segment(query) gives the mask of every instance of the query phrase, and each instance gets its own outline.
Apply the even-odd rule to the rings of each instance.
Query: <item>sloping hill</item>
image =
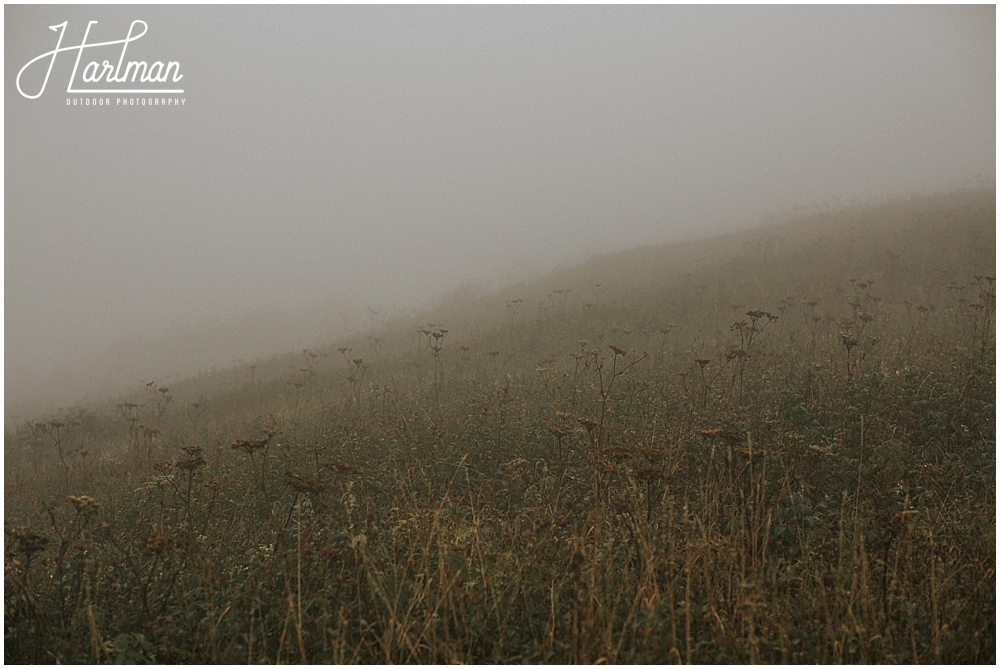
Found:
[[[415,359],[426,369],[427,338],[417,330],[448,328],[440,359],[445,369],[495,367],[504,373],[532,372],[540,359],[553,355],[564,357],[584,338],[596,342],[615,337],[637,349],[669,351],[679,356],[723,354],[733,338],[728,328],[750,309],[768,310],[798,324],[819,315],[826,324],[854,316],[850,301],[859,292],[869,292],[879,300],[879,316],[892,326],[911,321],[919,304],[934,308],[939,319],[966,291],[953,288],[974,282],[974,276],[995,273],[995,204],[992,191],[969,191],[861,207],[833,215],[821,215],[719,237],[638,249],[595,257],[580,265],[561,269],[538,281],[508,287],[498,294],[482,295],[471,289],[443,298],[437,308],[358,337],[310,350],[316,357],[297,352],[237,368],[174,384],[174,395],[185,403],[244,387],[252,376],[255,385],[267,384],[278,395],[284,395],[281,383],[297,383],[307,367],[312,384],[342,393],[349,388],[350,365],[338,348],[349,347],[351,356],[367,363],[364,386],[386,382]],[[863,281],[872,287],[864,291],[856,286]],[[496,360],[489,359],[490,351],[501,351]]]
[[[605,255],[493,295],[455,294],[421,315],[354,338],[163,386],[151,384],[113,406],[88,406],[5,434],[5,661],[312,662],[995,662],[995,191],[960,192],[862,207],[725,236]]]

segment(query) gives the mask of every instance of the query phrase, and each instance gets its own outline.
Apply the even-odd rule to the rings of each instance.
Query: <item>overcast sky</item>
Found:
[[[378,309],[422,302],[466,280],[502,283],[529,269],[546,269],[587,256],[755,222],[765,215],[849,201],[996,182],[995,7],[840,7],[192,7],[4,6],[5,14],[5,387],[8,400],[70,360],[96,355],[117,340],[276,304],[303,305],[341,295]],[[93,19],[89,42],[123,40],[136,18],[149,25],[145,36],[129,44],[125,61],[178,61],[181,78],[180,85],[184,106],[119,106],[113,93],[110,106],[67,106],[69,82],[78,51],[58,53],[43,95],[29,100],[16,89],[17,74],[28,61],[55,48],[59,33],[48,28],[68,20],[61,46],[78,46]],[[76,86],[90,60],[118,62],[122,45],[83,50]],[[40,90],[50,58],[26,68],[20,85],[30,96]]]

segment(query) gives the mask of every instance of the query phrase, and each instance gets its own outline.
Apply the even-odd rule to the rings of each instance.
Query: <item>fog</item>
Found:
[[[308,346],[413,308],[465,283],[492,288],[600,253],[723,231],[800,209],[834,208],[851,202],[995,183],[995,7],[837,7],[67,7],[7,5],[5,14],[5,410],[45,407],[166,375]],[[54,26],[68,20],[61,46],[79,45],[91,20],[89,43],[124,39],[137,18],[149,25],[145,36],[129,44],[126,60],[178,62],[181,75],[178,106],[121,106],[115,99],[146,95],[66,93],[78,51],[58,53],[42,96],[30,100],[17,91],[17,76],[26,63],[57,46]],[[39,92],[50,58],[28,67],[19,83],[27,94]],[[122,46],[84,49],[79,71],[91,60],[117,63]],[[72,105],[83,98],[109,98],[111,105]]]

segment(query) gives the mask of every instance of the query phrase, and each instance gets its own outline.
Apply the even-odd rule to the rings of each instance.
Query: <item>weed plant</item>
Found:
[[[422,326],[406,321],[330,346],[139,392],[114,405],[80,408],[8,428],[5,434],[5,663],[452,663],[995,663],[995,304],[994,191],[958,193],[857,209],[718,239],[602,257],[498,296],[456,298],[420,316]],[[324,369],[318,362],[331,354],[347,364]],[[350,352],[371,348],[370,363]]]

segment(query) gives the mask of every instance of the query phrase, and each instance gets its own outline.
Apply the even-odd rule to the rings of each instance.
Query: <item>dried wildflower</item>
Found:
[[[609,345],[609,347],[616,355],[621,356],[627,356],[627,351],[615,345]]]
[[[705,366],[706,366],[711,362],[710,359],[698,358],[700,359],[695,359],[695,361],[703,370]]]
[[[857,341],[854,336],[854,335],[848,332],[840,332],[839,335],[842,342],[847,351],[850,352],[851,349],[857,345]]]
[[[186,471],[193,471],[207,463],[203,457],[199,456],[186,460],[178,461],[176,464],[177,467]]]
[[[648,448],[639,448],[638,451],[646,460],[652,463],[658,461],[664,455],[664,449],[661,447],[650,447]]]
[[[708,438],[719,439],[732,443],[740,443],[746,440],[746,436],[743,434],[718,428],[700,428],[695,431],[700,435]]]
[[[195,445],[185,446],[181,450],[187,454],[192,457],[197,455],[202,452],[202,447]]]
[[[559,438],[572,434],[574,430],[568,426],[560,425],[553,425],[548,427],[548,431],[554,435]]]
[[[335,460],[323,465],[324,468],[342,473],[355,474],[361,474],[363,470],[353,465],[339,460]]]
[[[35,532],[26,526],[17,525],[12,527],[7,530],[10,535],[16,540],[18,549],[29,557],[43,548],[48,543],[49,539]]]
[[[236,450],[241,450],[249,454],[250,454],[266,446],[267,442],[264,440],[255,440],[237,439],[232,443],[232,448]]]
[[[556,417],[564,419],[571,419],[573,418],[572,414],[564,412],[558,411],[556,411],[555,414]]]
[[[78,513],[84,512],[89,513],[95,512],[99,505],[94,499],[85,495],[75,496],[67,496],[67,500],[72,503]]]
[[[286,472],[284,483],[288,486],[300,493],[318,493],[322,491],[322,486],[307,476],[303,475],[297,475],[290,472]]]
[[[173,468],[173,464],[169,462],[160,462],[153,465],[152,468],[157,472],[161,474],[165,474],[169,472]]]
[[[647,483],[651,483],[664,478],[664,475],[662,469],[658,467],[645,467],[635,471],[634,474],[637,479]]]
[[[599,471],[605,472],[609,472],[613,471],[617,469],[617,465],[612,461],[600,458],[595,461],[595,468]]]
[[[601,452],[604,457],[617,462],[630,458],[633,455],[629,449],[622,447],[607,447]]]
[[[582,418],[578,418],[578,422],[582,425],[589,431],[600,426],[600,424],[597,420],[588,418],[584,418],[580,417]]]
[[[159,555],[170,549],[175,544],[172,539],[161,534],[154,534],[143,540],[138,541],[137,544],[141,551],[148,555]]]

